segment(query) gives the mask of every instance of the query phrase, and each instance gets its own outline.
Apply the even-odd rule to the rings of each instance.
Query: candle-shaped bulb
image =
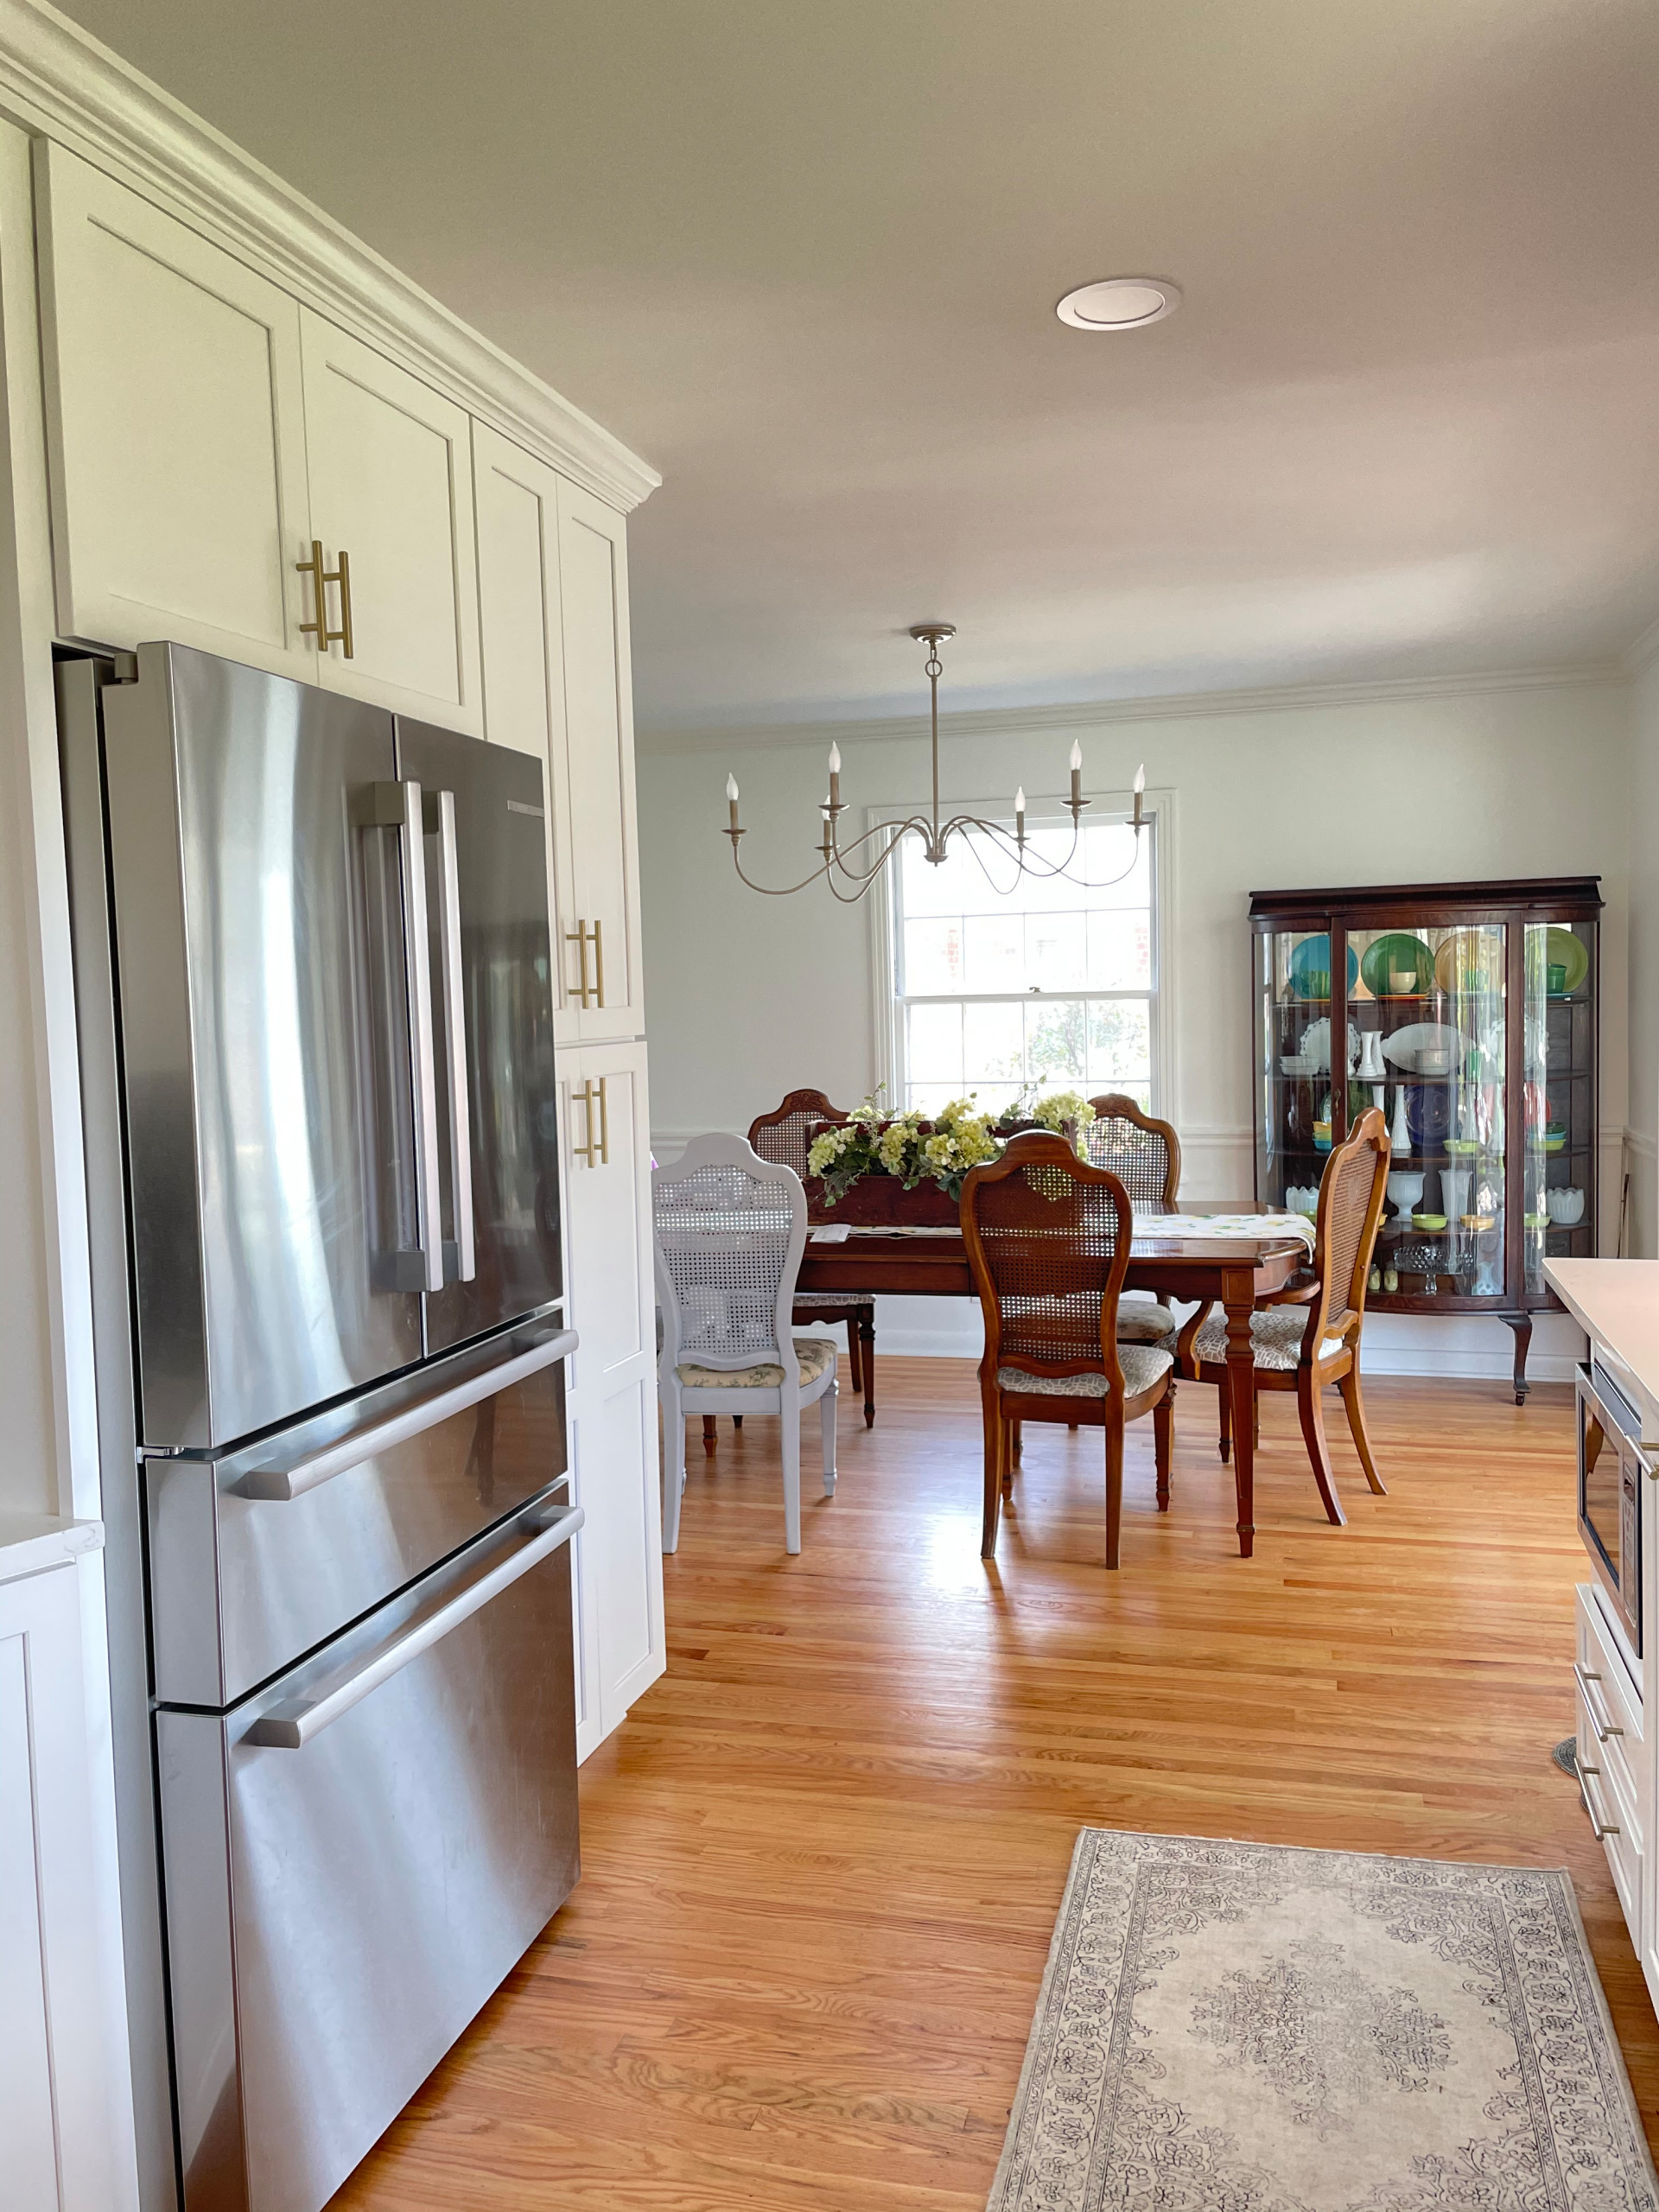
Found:
[[[1069,766],[1074,774],[1081,772],[1082,763],[1082,755],[1080,741],[1074,741],[1070,754]]]
[[[1016,789],[1014,805],[1016,815],[1023,815],[1026,810],[1026,798],[1022,785]]]
[[[735,803],[740,796],[738,785],[734,774],[728,773],[726,784],[726,794],[729,802]]]
[[[841,758],[838,744],[832,743],[829,756],[830,789],[828,804],[837,812],[840,807],[840,779]]]
[[[830,775],[835,776],[839,774],[842,765],[842,760],[837,743],[833,742],[829,755],[829,766]]]
[[[1083,804],[1081,784],[1082,755],[1080,743],[1074,740],[1070,756],[1071,789],[1069,803],[1076,822]]]
[[[1133,788],[1136,795],[1144,793],[1146,787],[1146,772],[1144,762],[1138,766],[1135,778]]]
[[[728,773],[726,787],[728,802],[728,832],[735,838],[741,832],[739,816],[739,788],[734,776]]]

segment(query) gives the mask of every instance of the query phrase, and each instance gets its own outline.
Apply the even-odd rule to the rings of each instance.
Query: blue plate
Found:
[[[1301,939],[1291,954],[1288,970],[1291,987],[1300,998],[1327,997],[1329,989],[1317,992],[1309,988],[1309,977],[1321,976],[1329,981],[1332,969],[1331,939],[1327,933],[1320,933]],[[1351,992],[1359,975],[1358,954],[1350,945],[1346,958],[1348,988]]]

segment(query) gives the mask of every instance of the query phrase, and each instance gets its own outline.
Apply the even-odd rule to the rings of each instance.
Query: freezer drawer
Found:
[[[415,2091],[563,1902],[578,1875],[569,1538],[582,1520],[559,1489],[230,1715],[161,1710],[156,1719],[173,2024],[186,2212],[317,2212]]]
[[[155,1695],[162,1702],[221,1707],[233,1704],[505,1517],[566,1471],[563,1358],[576,1340],[551,1314],[233,1454],[144,1461]]]

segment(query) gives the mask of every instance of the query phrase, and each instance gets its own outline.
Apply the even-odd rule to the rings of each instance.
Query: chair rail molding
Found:
[[[647,463],[243,149],[42,0],[0,0],[0,113],[73,150],[264,274],[319,313],[460,400],[469,410],[626,514],[662,481]]]

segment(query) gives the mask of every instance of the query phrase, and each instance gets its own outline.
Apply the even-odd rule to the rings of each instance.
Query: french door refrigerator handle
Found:
[[[566,1329],[435,1396],[422,1401],[384,1421],[359,1431],[289,1465],[254,1470],[234,1484],[238,1496],[262,1501],[285,1502],[294,1500],[351,1468],[569,1356],[578,1347],[577,1332]]]
[[[412,780],[377,782],[363,788],[354,804],[354,817],[362,825],[397,830],[404,929],[404,982],[408,1020],[413,1111],[416,1245],[413,1253],[403,1247],[396,1255],[399,1261],[416,1260],[415,1281],[398,1276],[397,1288],[435,1292],[444,1287],[439,1161],[440,1131],[431,1001],[424,845],[424,811],[421,784]]]
[[[243,1740],[257,1746],[292,1751],[302,1748],[373,1691],[479,1611],[571,1538],[585,1525],[582,1508],[570,1507],[560,1510],[527,1545],[484,1575],[405,1635],[392,1639],[373,1660],[324,1697],[313,1700],[295,1699],[276,1707],[251,1727]]]
[[[455,795],[448,789],[426,796],[425,829],[438,838],[441,931],[440,934],[449,1099],[449,1140],[458,1278],[471,1281],[476,1274],[474,1219],[471,1170],[472,1158],[457,851]]]

